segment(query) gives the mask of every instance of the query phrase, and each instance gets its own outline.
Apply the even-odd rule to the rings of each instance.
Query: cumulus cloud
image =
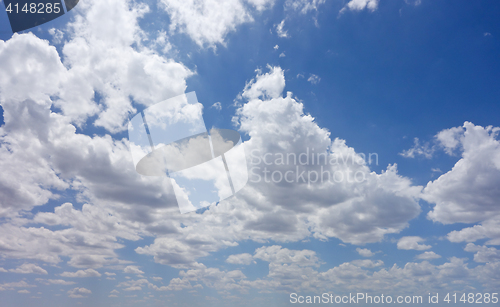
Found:
[[[250,139],[244,143],[251,177],[246,187],[230,200],[224,201],[200,214],[193,215],[182,221],[184,226],[174,235],[156,237],[153,244],[136,248],[136,253],[153,256],[156,262],[184,269],[191,268],[195,269],[204,267],[196,260],[242,240],[286,242],[302,240],[310,236],[323,240],[334,237],[350,243],[361,244],[383,240],[385,234],[397,233],[406,227],[409,220],[417,216],[420,210],[417,200],[421,187],[412,185],[410,180],[399,175],[395,165],[390,165],[387,170],[379,174],[372,172],[358,153],[341,139],[330,140],[330,133],[316,124],[312,116],[304,114],[302,104],[294,99],[290,93],[282,97],[285,84],[284,71],[278,67],[269,67],[269,72],[258,71],[257,76],[247,83],[239,98],[240,106],[234,119],[241,131],[249,135]],[[321,173],[322,169],[330,174],[342,175],[346,179],[336,182],[325,180],[307,181],[307,171]],[[309,157],[309,164],[278,162],[274,161],[287,153]],[[274,181],[269,178],[265,179],[265,171],[293,174],[293,181]],[[311,162],[313,150],[322,154],[329,161],[326,166]],[[357,171],[360,179],[358,183],[351,178]]]
[[[171,31],[178,30],[186,34],[200,46],[204,46],[215,47],[217,43],[224,45],[227,34],[234,31],[241,24],[254,21],[253,15],[247,4],[259,11],[263,11],[270,8],[274,5],[275,0],[249,0],[245,1],[237,0],[213,1],[215,0],[191,0],[187,1],[175,0],[161,0],[160,2],[165,10],[170,16],[171,21],[170,26]]]
[[[140,270],[138,266],[127,266],[123,271],[128,274],[134,274],[139,275],[144,274],[144,272]]]
[[[397,244],[397,248],[399,249],[408,250],[426,250],[432,248],[430,247],[432,246],[423,244],[418,244],[425,241],[426,240],[422,238],[417,236],[407,236],[400,238]]]
[[[366,248],[356,248],[356,250],[359,254],[360,255],[364,257],[371,257],[376,254],[374,253],[370,250]]]
[[[500,182],[500,143],[497,139],[500,128],[478,126],[466,121],[463,126],[445,130],[438,134],[438,138],[445,148],[450,151],[456,148],[462,148],[462,156],[452,169],[435,180],[428,183],[423,192],[423,199],[435,205],[428,215],[431,220],[446,224],[462,222],[467,223],[484,222],[498,217],[500,210],[497,204],[500,197],[497,187]]]
[[[72,285],[76,283],[72,281],[67,281],[60,279],[44,279],[38,278],[35,280],[46,285],[53,285],[51,284],[60,285]]]
[[[475,262],[483,263],[494,262],[499,262],[500,260],[500,250],[497,249],[493,247],[481,246],[476,245],[472,243],[468,243],[464,250],[468,252],[475,252],[474,259]]]
[[[89,269],[85,270],[79,270],[75,272],[64,272],[61,274],[60,275],[64,277],[72,277],[72,278],[76,277],[80,278],[91,277],[100,277],[101,275],[99,272],[93,269]]]
[[[432,251],[429,251],[425,252],[416,256],[417,259],[424,260],[428,260],[437,259],[441,258],[441,256]]]
[[[312,11],[317,11],[319,6],[325,3],[327,1],[325,0],[287,0],[285,3],[285,8],[299,12],[302,14],[306,14]]]
[[[73,289],[68,291],[67,293],[70,298],[82,298],[86,297],[90,294],[92,293],[91,290],[81,287],[82,288],[77,287]]]
[[[340,12],[341,14],[345,12],[347,10],[356,11],[360,11],[365,9],[365,8],[371,11],[372,12],[376,10],[378,8],[379,0],[351,0],[342,8]]]
[[[22,274],[40,274],[45,275],[49,273],[44,269],[34,264],[29,263],[25,263],[17,268],[9,270],[10,272]]]
[[[252,254],[244,253],[242,254],[230,255],[226,260],[227,263],[235,264],[239,264],[248,265],[254,262]]]
[[[431,146],[429,142],[425,142],[424,144],[420,144],[420,142],[419,138],[414,138],[414,146],[411,148],[400,153],[401,156],[408,158],[414,158],[418,156],[422,156],[428,159],[432,158],[435,151],[435,147]]]

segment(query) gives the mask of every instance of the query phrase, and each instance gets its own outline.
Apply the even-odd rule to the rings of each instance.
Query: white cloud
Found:
[[[416,256],[417,259],[424,260],[428,260],[437,259],[441,258],[441,256],[432,251],[427,251],[423,253]]]
[[[374,253],[370,250],[366,248],[360,249],[362,248],[356,248],[356,250],[359,254],[360,255],[364,257],[371,257],[375,255],[375,253]]]
[[[311,74],[307,81],[313,83],[311,84],[316,84],[320,82],[321,80],[322,79],[318,76],[314,74]]]
[[[67,292],[69,297],[72,298],[81,298],[86,297],[90,294],[92,293],[91,290],[81,287],[82,288],[77,287]]]
[[[435,149],[433,146],[430,146],[429,142],[427,142],[421,145],[419,140],[418,138],[414,138],[414,146],[408,150],[404,150],[400,155],[407,158],[414,158],[417,156],[423,156],[428,159],[432,159]]]
[[[431,248],[431,246],[429,245],[420,244],[418,243],[423,242],[426,240],[422,238],[417,236],[406,236],[401,238],[400,238],[397,244],[397,248],[399,249],[408,250],[426,250]]]
[[[243,92],[242,97],[250,100],[257,99],[260,97],[267,98],[278,98],[282,93],[284,89],[285,85],[285,80],[284,76],[283,71],[280,67],[272,67],[268,66],[270,72],[262,74],[260,70],[257,70],[257,76],[246,84]]]
[[[317,11],[319,6],[325,3],[327,1],[325,0],[287,0],[285,3],[285,8],[300,12],[300,13],[305,14],[306,14],[312,11]]]
[[[276,0],[247,0],[247,2],[254,6],[258,11],[264,11],[264,10],[272,8],[274,5]]]
[[[252,254],[244,253],[242,254],[230,255],[226,260],[227,263],[235,264],[239,264],[248,265],[254,262]]]
[[[284,52],[282,52],[279,56],[279,58],[285,57],[286,56]]]
[[[283,19],[280,23],[275,25],[276,31],[278,36],[282,38],[288,38],[289,36],[286,30],[284,30],[285,19]]]
[[[321,263],[315,252],[311,250],[290,250],[282,247],[278,245],[263,247],[256,249],[254,256],[255,259],[259,259],[270,263],[289,264],[287,263],[296,264],[302,266],[319,266]]]
[[[275,45],[274,48],[274,50],[278,50],[279,49],[279,45]]]
[[[29,290],[23,289],[25,290],[20,290],[16,292],[23,294],[28,294],[31,292]]]
[[[385,263],[381,260],[378,260],[374,261],[366,259],[362,260],[357,260],[351,261],[351,265],[352,264],[358,267],[374,268],[377,267],[381,266]]]
[[[50,284],[60,285],[72,285],[76,283],[72,281],[67,281],[59,279],[44,279],[38,278],[35,280],[46,285],[52,285]]]
[[[79,270],[75,272],[64,272],[61,274],[60,275],[64,277],[69,277],[73,278],[78,277],[78,278],[95,277],[100,277],[101,275],[99,272],[93,269],[89,269],[85,270]]]
[[[476,245],[472,243],[468,243],[464,250],[468,252],[475,252],[474,259],[475,262],[484,263],[492,262],[496,262],[500,261],[500,250],[497,249],[493,247],[481,246]]]
[[[110,276],[116,276],[116,273],[106,272],[104,272],[105,275]]]
[[[451,242],[474,242],[478,240],[483,239],[490,238],[485,244],[496,245],[500,245],[500,217],[497,216],[491,219],[481,222],[480,225],[476,225],[458,230],[453,231],[448,234],[447,237]]]
[[[215,103],[210,107],[217,109],[215,110],[219,110],[219,112],[222,108],[222,106],[220,102],[217,102]]]
[[[45,275],[49,273],[44,269],[34,264],[28,263],[26,263],[22,265],[15,269],[10,269],[9,271],[14,273],[27,274],[40,274]]]
[[[365,8],[371,11],[375,11],[378,7],[379,0],[352,0],[346,4],[341,10],[340,12],[341,14],[347,10],[348,9],[352,11],[360,11],[365,9]]]
[[[224,39],[228,33],[235,31],[236,27],[244,23],[253,21],[252,17],[245,7],[242,1],[238,0],[226,0],[222,1],[208,0],[161,0],[160,2],[165,10],[170,16],[171,21],[169,30],[173,31],[177,29],[189,35],[198,45],[203,46],[215,47],[216,44],[224,44]],[[252,1],[258,9],[266,7],[266,1],[256,1]]]
[[[145,273],[138,268],[140,267],[134,266],[127,266],[123,271],[128,274],[133,274],[140,275]]]
[[[483,222],[496,218],[500,213],[500,208],[497,204],[500,197],[500,192],[497,187],[500,183],[500,143],[496,138],[500,128],[476,126],[470,122],[465,122],[463,128],[459,127],[445,130],[438,134],[438,138],[446,149],[452,150],[458,147],[462,148],[462,158],[456,163],[452,169],[434,181],[428,183],[423,192],[423,199],[435,205],[428,215],[431,220],[446,224],[462,222],[467,223]],[[497,223],[489,223],[482,225],[492,225]]]
[[[464,128],[462,127],[453,127],[455,128],[445,129],[439,132],[436,136],[436,138],[442,147],[444,147],[445,152],[449,154],[450,155],[452,155],[454,150],[458,148],[461,144],[461,140],[460,140],[464,133]]]
[[[422,0],[405,0],[405,3],[409,5],[419,6],[422,2]]]

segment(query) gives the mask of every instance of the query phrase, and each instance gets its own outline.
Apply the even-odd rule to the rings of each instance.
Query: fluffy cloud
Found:
[[[253,257],[252,255],[247,253],[242,253],[244,254],[230,255],[226,260],[227,263],[235,264],[239,264],[248,265],[254,262]]]
[[[59,279],[44,279],[38,278],[35,280],[46,285],[54,285],[52,284],[59,285],[72,285],[76,283],[72,281],[67,281]]]
[[[475,262],[484,263],[492,262],[496,262],[500,261],[500,250],[497,249],[493,247],[481,246],[476,245],[472,243],[468,243],[464,250],[468,252],[475,252],[474,259]]]
[[[422,238],[417,236],[406,236],[401,238],[400,238],[397,244],[397,248],[399,249],[408,250],[426,250],[431,248],[431,246],[429,245],[420,244],[418,243],[423,242],[426,240]]]
[[[379,0],[351,0],[344,6],[340,12],[341,13],[345,12],[347,10],[356,11],[360,11],[365,9],[365,8],[371,11],[375,11],[378,7]]]
[[[207,45],[214,48],[216,44],[224,44],[225,36],[230,32],[234,31],[238,25],[248,22],[253,21],[251,14],[245,6],[244,2],[239,0],[228,0],[224,1],[206,0],[191,0],[187,1],[179,0],[161,0],[160,2],[165,10],[170,16],[171,20],[170,27],[171,32],[177,29],[187,34],[200,46]],[[263,10],[275,1],[256,0],[248,1],[255,6],[258,10]]]
[[[372,173],[362,157],[340,139],[330,140],[330,133],[316,124],[311,116],[303,114],[303,105],[295,100],[289,92],[284,99],[281,95],[285,86],[284,71],[278,67],[269,67],[269,73],[259,71],[256,77],[247,83],[239,99],[240,107],[234,120],[243,132],[250,136],[250,140],[244,143],[251,175],[247,186],[231,199],[224,201],[200,214],[183,217],[183,227],[174,235],[157,237],[153,244],[135,249],[137,253],[154,256],[156,262],[182,268],[200,268],[197,259],[242,240],[286,242],[301,240],[310,236],[325,240],[333,236],[347,242],[360,244],[382,240],[385,234],[398,232],[407,226],[408,221],[417,216],[420,210],[417,200],[421,187],[413,186],[410,180],[397,174],[396,166],[391,166],[381,174]],[[320,174],[324,171],[342,176],[346,179],[339,181],[325,180],[307,181],[308,172]],[[289,162],[275,163],[281,155],[285,157],[287,153],[293,153],[296,158],[308,156],[309,164]],[[293,181],[274,181],[269,176],[274,172],[293,174]],[[313,151],[327,157],[328,163],[322,166],[311,160]],[[352,178],[356,172],[362,180],[356,181]]]
[[[300,13],[305,14],[306,14],[312,11],[317,11],[319,6],[325,3],[327,1],[325,0],[287,0],[285,3],[285,8],[300,12]]]
[[[124,268],[124,273],[130,274],[134,274],[139,275],[144,274],[144,272],[140,270],[137,266],[128,266]]]
[[[442,257],[441,256],[432,251],[427,251],[423,253],[416,256],[417,259],[424,260],[438,259]]]
[[[359,254],[360,255],[364,257],[371,257],[376,254],[374,253],[370,250],[366,248],[360,249],[362,248],[356,248],[356,250]]]
[[[483,222],[494,218],[499,215],[500,210],[497,204],[500,197],[500,193],[497,187],[500,182],[500,143],[496,138],[500,128],[478,126],[465,121],[463,128],[459,127],[440,132],[437,137],[446,149],[450,151],[458,147],[462,148],[462,157],[449,172],[442,175],[434,181],[428,183],[423,192],[423,197],[426,201],[436,204],[428,216],[431,220],[447,224],[460,222],[465,223]]]
[[[428,159],[432,158],[435,150],[435,147],[429,145],[431,144],[427,142],[423,144],[420,144],[420,140],[418,138],[414,138],[414,146],[411,148],[400,153],[403,157],[410,158],[414,158],[417,156],[423,156]]]
[[[82,287],[82,288],[77,287],[67,292],[69,297],[72,298],[82,298],[92,293],[91,290],[87,289]]]
[[[99,272],[93,269],[89,269],[85,270],[79,270],[75,272],[64,272],[61,274],[60,275],[64,277],[76,277],[80,278],[91,277],[100,277],[101,275]]]
[[[40,274],[45,275],[49,273],[44,269],[34,264],[29,263],[25,263],[17,268],[9,270],[10,272],[24,274]]]

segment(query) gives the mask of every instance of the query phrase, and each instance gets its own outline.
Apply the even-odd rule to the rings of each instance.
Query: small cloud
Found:
[[[279,49],[279,45],[275,45],[274,48],[274,50],[278,50]]]
[[[428,260],[441,258],[441,256],[437,254],[432,251],[428,251],[416,256],[416,259],[424,260]]]
[[[279,58],[285,57],[286,56],[284,52],[282,52],[279,56]]]
[[[431,246],[430,245],[426,245],[420,244],[418,243],[426,241],[422,238],[417,236],[407,236],[399,239],[397,246],[398,249],[407,250],[426,250],[431,248]]]
[[[119,291],[115,289],[110,292],[112,294],[118,294],[119,292]]]
[[[346,4],[340,11],[339,14],[343,14],[346,10],[356,11],[360,11],[365,9],[365,8],[371,11],[371,12],[375,11],[378,7],[379,0],[352,0]]]
[[[243,253],[243,254],[230,255],[226,260],[227,263],[235,264],[239,264],[248,265],[252,263],[253,262],[255,262],[252,255],[247,253]]]
[[[128,266],[124,269],[124,273],[140,275],[140,274],[144,274],[144,272],[140,270],[137,266]]]
[[[52,28],[48,30],[49,34],[53,37],[52,42],[56,44],[60,44],[61,43],[64,36],[64,33],[58,29]]]
[[[218,102],[214,103],[211,107],[212,108],[214,108],[220,111],[222,108],[222,106],[220,102]]]
[[[357,248],[356,250],[361,256],[366,257],[371,257],[376,254],[371,251],[371,250],[364,248],[365,249]]]
[[[299,73],[298,75],[297,73],[297,78],[304,78],[304,75]]]
[[[16,291],[19,293],[24,294],[28,294],[31,292],[25,289],[24,289],[22,290]]]
[[[280,24],[275,25],[278,36],[284,38],[288,38],[289,36],[286,30],[284,30],[284,28],[285,20],[282,20]]]
[[[354,265],[358,267],[374,268],[380,266],[381,266],[385,263],[381,260],[378,260],[374,261],[366,259],[362,260],[355,260],[351,262]]]
[[[422,2],[422,0],[405,0],[405,3],[409,5],[419,6]]]
[[[42,268],[34,264],[32,264],[26,263],[15,269],[10,269],[9,271],[14,273],[25,274],[40,274],[44,275],[48,274],[48,272]]]
[[[103,273],[108,276],[116,276],[116,273],[107,272]]]
[[[311,82],[312,84],[316,84],[320,82],[321,80],[322,79],[318,76],[314,74],[311,74],[307,81]]]
[[[93,269],[89,269],[85,270],[79,270],[76,272],[64,272],[61,274],[60,275],[64,277],[68,277],[73,278],[77,277],[77,278],[96,277],[100,277],[101,275],[99,272]]]
[[[83,288],[80,288],[77,287],[67,292],[69,297],[72,298],[80,298],[87,297],[85,296],[92,293],[91,290],[81,287]]]
[[[492,36],[492,34],[488,32],[485,32],[484,34],[485,38],[487,36]]]
[[[414,158],[417,156],[423,156],[428,159],[431,159],[433,155],[435,150],[434,146],[431,146],[429,142],[427,142],[421,145],[419,140],[418,138],[414,138],[414,146],[411,148],[407,150],[403,150],[403,152],[399,153],[402,156],[408,158]]]
[[[46,285],[56,284],[57,285],[71,285],[75,284],[75,282],[62,280],[63,279],[44,279],[38,278],[35,280]]]
[[[160,277],[152,277],[152,279],[156,281],[160,281],[164,279]]]

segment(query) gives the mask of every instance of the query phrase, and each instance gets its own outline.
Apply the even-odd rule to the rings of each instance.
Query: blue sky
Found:
[[[71,12],[49,23],[12,35],[5,15],[0,14],[0,102],[3,112],[0,143],[0,299],[5,306],[290,306],[290,293],[306,295],[364,293],[396,296],[440,294],[439,307],[446,293],[497,293],[500,286],[500,192],[499,92],[500,4],[496,1],[363,0],[341,1],[307,0],[243,0],[233,1],[191,0],[103,1],[83,0]],[[202,211],[180,214],[172,188],[163,178],[145,177],[135,172],[127,138],[127,120],[156,103],[195,90],[207,128],[237,129],[242,135],[250,178],[262,177],[264,169],[277,173],[324,170],[313,164],[254,163],[264,157],[317,151],[336,157],[378,156],[378,162],[359,164],[350,162],[324,166],[331,172],[359,174],[364,180],[318,183],[251,180],[236,195]]]

